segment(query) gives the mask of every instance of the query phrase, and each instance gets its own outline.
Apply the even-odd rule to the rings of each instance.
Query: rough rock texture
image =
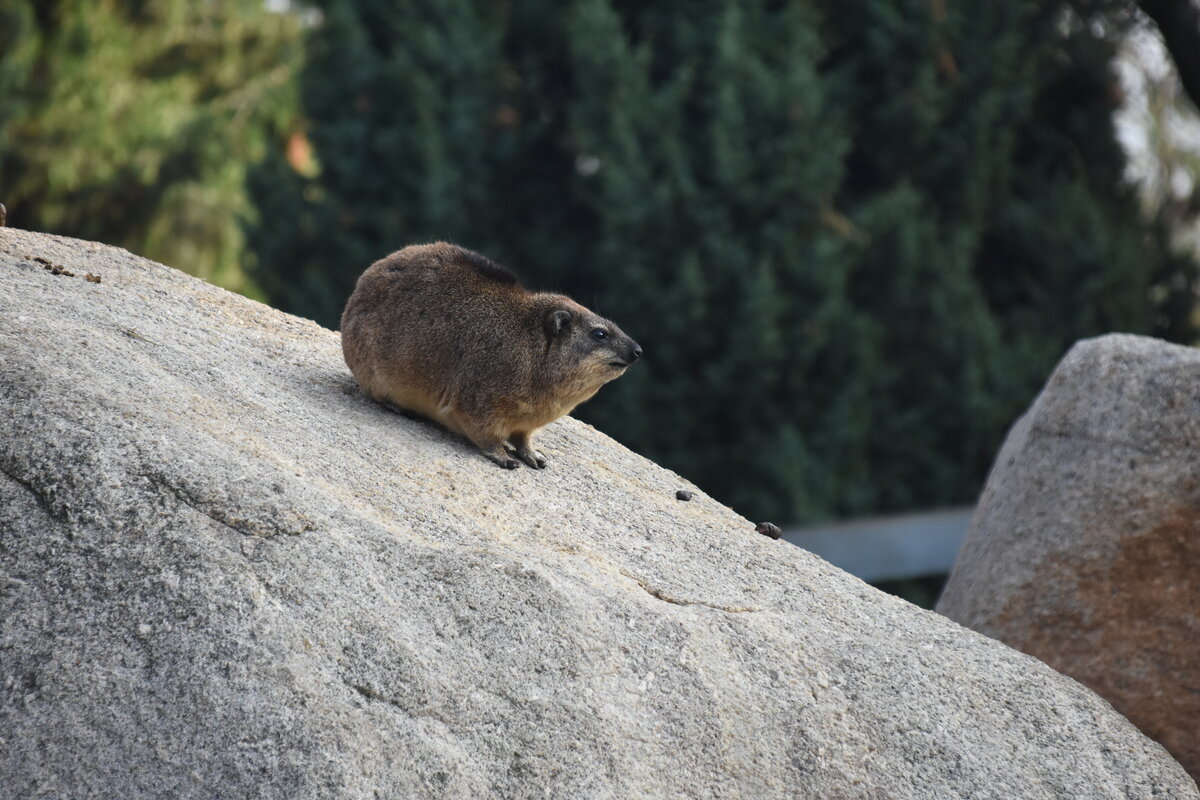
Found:
[[[1033,655],[1098,692],[1149,735],[1163,744],[1195,776],[1200,775],[1200,351],[1141,337],[1112,335],[1078,343],[1062,361],[1031,408],[1013,428],[997,459],[938,610],[953,619]]]
[[[0,795],[6,798],[899,798],[1198,798],[1195,785],[1168,755],[1088,690],[1021,653],[880,593],[791,545],[756,534],[753,525],[682,480],[570,418],[554,424],[539,440],[551,463],[545,471],[499,469],[460,438],[386,411],[360,395],[342,362],[337,335],[113,248],[10,230],[0,230],[0,725]],[[36,257],[74,273],[53,275]]]

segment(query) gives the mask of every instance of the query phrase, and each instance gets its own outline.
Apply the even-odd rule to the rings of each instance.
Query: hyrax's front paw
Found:
[[[546,460],[545,456],[531,447],[530,441],[528,435],[520,434],[514,434],[509,440],[514,454],[532,469],[543,469],[546,465]]]
[[[543,469],[546,465],[546,458],[540,452],[527,448],[522,451],[517,451],[517,456],[528,466],[535,469]]]

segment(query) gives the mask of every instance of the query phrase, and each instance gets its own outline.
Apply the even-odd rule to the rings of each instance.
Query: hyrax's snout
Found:
[[[630,365],[641,357],[642,353],[642,349],[635,340],[629,339],[627,348],[624,359],[624,365],[626,366]]]
[[[611,352],[615,357],[609,362],[612,366],[622,368],[628,367],[642,356],[642,349],[638,343],[624,334],[619,334],[619,341],[611,341]]]

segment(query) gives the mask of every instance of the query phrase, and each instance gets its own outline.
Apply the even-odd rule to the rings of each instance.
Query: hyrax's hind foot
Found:
[[[512,470],[516,469],[520,466],[520,462],[509,457],[505,451],[504,455],[497,456],[487,452],[487,457],[506,469]]]
[[[421,415],[413,411],[404,408],[388,400],[381,400],[380,403],[390,410],[409,419],[417,420],[424,419]]]
[[[525,433],[515,433],[508,438],[516,456],[528,466],[535,469],[543,469],[546,464],[545,456],[531,447],[529,435]]]

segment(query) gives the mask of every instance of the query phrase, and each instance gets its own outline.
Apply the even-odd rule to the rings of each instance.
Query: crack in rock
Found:
[[[278,519],[278,514],[268,509],[255,508],[239,502],[239,498],[228,498],[227,504],[242,509],[243,513],[233,512],[222,503],[200,498],[190,488],[180,484],[164,475],[144,472],[142,476],[158,489],[173,496],[177,501],[200,514],[240,535],[263,540],[275,539],[279,534],[294,536],[314,530],[314,526],[293,511],[294,520]],[[266,519],[256,519],[250,515],[255,512],[265,515]]]
[[[33,497],[35,502],[52,518],[59,521],[67,521],[65,514],[53,507],[47,494],[34,484],[31,480],[26,480],[0,465],[0,473],[28,491]]]
[[[729,613],[751,613],[763,610],[760,606],[727,606],[696,600],[690,600],[673,597],[662,590],[649,585],[642,579],[621,568],[621,574],[637,583],[644,591],[657,599],[674,605],[685,606],[700,606]]]
[[[356,683],[346,682],[349,687],[365,698],[373,701],[382,702],[403,710],[403,707],[393,699],[383,695],[377,691],[368,686]]]

